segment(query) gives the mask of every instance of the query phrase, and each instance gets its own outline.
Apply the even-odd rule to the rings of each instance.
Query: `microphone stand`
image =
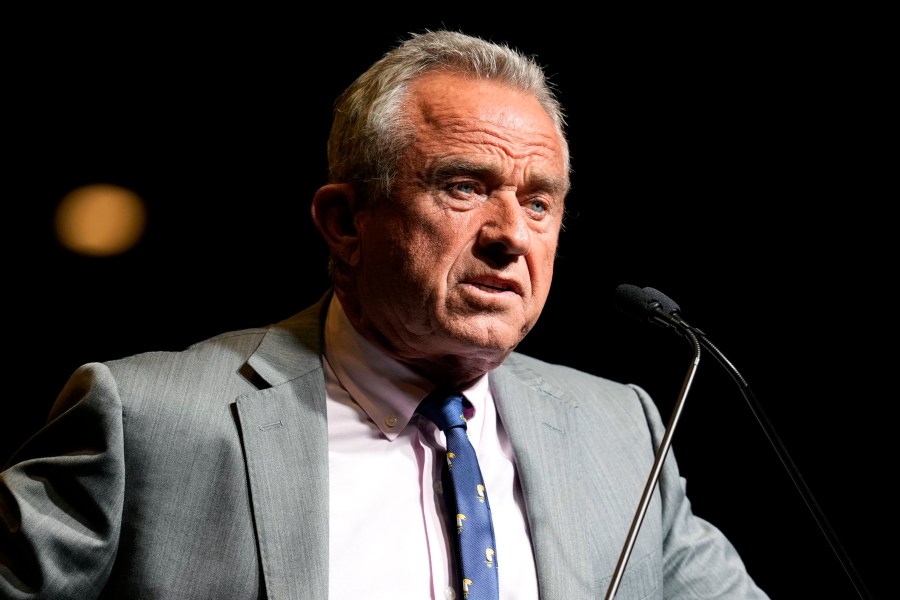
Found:
[[[807,506],[855,589],[862,600],[872,600],[871,596],[810,490],[747,383],[734,366],[705,335],[702,331],[686,323],[680,316],[680,308],[671,298],[653,288],[622,284],[616,288],[616,299],[621,310],[641,319],[646,318],[649,322],[673,328],[691,343],[694,353],[694,359],[660,446],[650,475],[605,599],[611,600],[617,590],[652,493],[658,481],[662,464],[671,444],[671,437],[677,424],[689,388],[699,362],[701,345],[712,353],[718,362],[727,370],[739,387],[750,408]]]
[[[649,476],[644,488],[638,508],[635,514],[608,589],[605,598],[611,600],[615,595],[621,582],[622,577],[647,510],[653,492],[657,484],[665,458],[671,446],[671,440],[682,412],[687,395],[699,365],[701,347],[697,337],[691,328],[687,327],[679,320],[672,319],[669,315],[661,312],[658,316],[664,317],[678,328],[691,343],[693,350],[693,357],[671,416],[659,447]]]

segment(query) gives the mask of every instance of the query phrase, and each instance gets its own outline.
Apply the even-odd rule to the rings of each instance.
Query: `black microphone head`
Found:
[[[629,284],[621,284],[615,288],[614,300],[616,305],[620,310],[641,320],[648,319],[652,320],[660,305],[645,289]]]
[[[655,288],[648,287],[644,287],[643,290],[647,295],[658,303],[660,308],[665,312],[669,314],[676,314],[680,313],[680,307],[670,298]]]
[[[616,304],[620,310],[637,318],[652,323],[666,327],[674,327],[678,322],[677,314],[678,306],[673,301],[663,294],[651,288],[642,288],[629,284],[621,284],[616,288],[614,299]]]

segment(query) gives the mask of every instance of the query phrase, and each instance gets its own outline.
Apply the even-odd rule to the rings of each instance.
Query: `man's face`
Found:
[[[356,325],[397,357],[414,365],[460,361],[470,368],[487,370],[499,364],[535,324],[548,298],[568,183],[563,148],[552,122],[536,100],[495,82],[470,80],[450,74],[431,74],[413,83],[410,108],[417,134],[402,162],[391,198],[358,214],[355,221],[360,241],[356,284],[361,312]]]

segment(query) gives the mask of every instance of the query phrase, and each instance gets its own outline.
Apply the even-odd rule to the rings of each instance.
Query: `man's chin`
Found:
[[[485,322],[481,320],[474,323],[467,323],[466,327],[453,331],[452,339],[458,344],[460,354],[467,354],[474,353],[480,356],[495,355],[505,358],[521,341],[529,329],[527,326],[516,326],[505,323],[499,325],[494,321]]]

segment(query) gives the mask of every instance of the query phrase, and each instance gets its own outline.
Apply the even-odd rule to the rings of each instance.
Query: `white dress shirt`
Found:
[[[453,600],[456,596],[450,581],[450,548],[441,492],[441,458],[444,451],[444,435],[426,418],[418,418],[414,409],[433,388],[433,384],[378,349],[356,332],[334,296],[326,319],[324,336],[329,446],[330,521],[329,526],[329,598],[333,600],[385,599],[398,600]],[[469,437],[476,450],[491,506],[496,540],[496,557],[501,600],[538,600],[537,582],[525,511],[509,441],[497,415],[487,376],[463,392],[476,410],[467,423]]]

